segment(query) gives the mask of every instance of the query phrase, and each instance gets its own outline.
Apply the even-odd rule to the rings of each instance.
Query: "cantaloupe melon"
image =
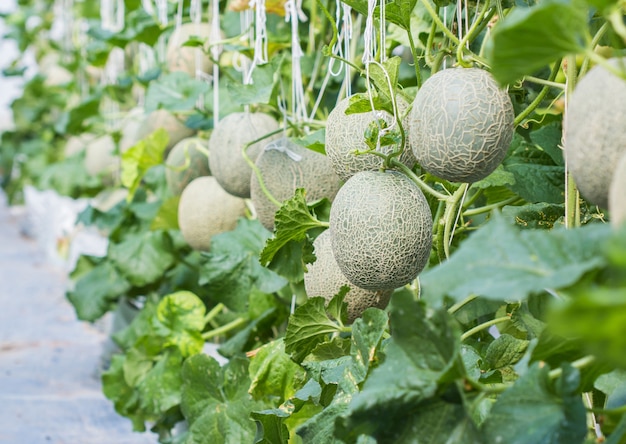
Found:
[[[228,115],[216,125],[209,139],[209,149],[212,173],[222,187],[229,193],[235,196],[246,198],[250,198],[251,177],[252,169],[245,159],[242,154],[245,145],[279,129],[278,122],[272,117],[266,114],[260,113],[237,112]],[[249,158],[254,162],[265,145],[280,136],[276,135],[265,139],[250,146],[246,151]]]
[[[244,216],[246,211],[245,200],[231,195],[223,190],[214,177],[210,176],[202,176],[191,181],[181,194],[178,211],[179,227],[184,238],[191,247],[198,250],[208,251],[210,248],[211,238],[215,235],[235,228],[238,218]]]
[[[330,230],[326,230],[317,237],[314,242],[314,252],[316,256],[316,261],[308,266],[308,270],[304,275],[304,284],[308,297],[322,296],[328,302],[338,293],[343,286],[351,287],[344,300],[347,304],[348,322],[352,323],[356,318],[360,317],[365,309],[372,307],[383,309],[388,305],[393,290],[372,291],[363,289],[351,284],[341,271],[334,257],[331,246]]]
[[[416,95],[409,118],[409,144],[418,162],[424,170],[440,178],[454,182],[475,182],[489,175],[505,158],[514,133],[514,113],[511,101],[506,91],[501,89],[491,75],[485,70],[474,68],[451,68],[436,73],[425,82]]]
[[[113,179],[119,177],[120,159],[116,152],[116,146],[114,140],[109,134],[105,134],[89,142],[86,147],[85,158],[85,165],[87,172],[91,175],[100,175],[104,177]]]
[[[257,159],[255,163],[261,174],[265,186],[272,196],[280,202],[292,198],[297,188],[306,188],[307,203],[324,198],[333,199],[341,185],[339,177],[335,174],[327,156],[296,144],[288,138],[284,137],[268,143]],[[274,227],[274,217],[278,207],[266,195],[261,188],[257,175],[253,171],[251,179],[251,199],[260,222],[271,231]]]
[[[608,206],[611,222],[614,227],[618,227],[626,223],[626,150],[622,155],[614,171],[610,186],[609,195]]]
[[[343,181],[360,171],[377,170],[383,166],[383,158],[370,154],[355,155],[354,151],[364,151],[369,149],[366,143],[364,135],[370,124],[378,118],[383,119],[389,127],[394,123],[394,116],[385,111],[381,111],[352,114],[344,114],[350,103],[350,98],[346,98],[339,102],[329,115],[327,121],[325,141],[325,149],[335,171]],[[415,159],[411,150],[407,147],[398,159],[410,168],[414,167]],[[409,104],[402,97],[398,95],[397,105],[401,116],[405,114]],[[380,147],[379,151],[386,154],[392,153],[396,146],[387,145]],[[405,117],[403,124],[406,134],[407,121]]]
[[[208,156],[208,140],[197,137],[190,137],[182,140],[175,145],[168,155],[165,162],[166,168],[166,180],[169,190],[175,195],[180,195],[184,189],[190,182],[198,177],[211,175]]]
[[[432,215],[427,202],[421,190],[404,174],[392,171],[363,171],[352,176],[341,188],[332,203],[329,224],[333,253],[341,270],[350,282],[359,287],[370,290],[388,290],[400,287],[413,281],[429,260],[432,241]]]
[[[182,71],[188,73],[191,77],[196,77],[196,70],[206,73],[211,73],[213,65],[213,63],[207,51],[209,50],[209,40],[211,36],[211,25],[208,23],[185,23],[174,30],[168,41],[166,55],[166,61],[169,71]],[[182,46],[193,36],[207,40],[203,47]]]
[[[583,197],[591,203],[607,209],[610,183],[619,159],[626,151],[626,80],[618,77],[599,65],[595,65],[578,83],[569,99],[564,121],[564,144],[566,163]],[[609,60],[614,67],[626,73],[626,58]]]

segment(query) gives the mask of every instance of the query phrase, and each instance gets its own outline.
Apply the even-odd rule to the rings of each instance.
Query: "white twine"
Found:
[[[352,8],[344,3],[342,6],[343,12],[342,28],[344,48],[344,57],[348,60],[352,60],[351,48],[350,48],[352,36],[352,13],[351,15]],[[346,62],[344,68],[344,82],[346,90],[346,96],[349,97],[352,95],[351,79],[352,80],[351,68]]]
[[[250,9],[254,8],[254,54],[252,62],[246,74],[246,79],[244,80],[244,84],[253,84],[252,74],[257,65],[264,64],[268,62],[268,46],[266,20],[266,11],[265,0],[251,0],[249,4]]]
[[[175,20],[175,30],[176,30],[182,26],[183,18],[183,0],[178,0],[177,10]]]
[[[306,103],[302,78],[301,59],[304,54],[301,48],[298,30],[300,21],[305,22],[308,20],[302,9],[302,0],[288,0],[285,4],[285,18],[286,22],[291,22],[292,69],[292,117],[297,122],[301,122],[307,120]]]
[[[219,58],[220,48],[215,43],[219,41],[221,37],[220,34],[220,23],[219,4],[219,0],[212,0],[211,5],[212,8],[211,13],[211,41],[213,45],[211,49],[212,58],[217,62]],[[215,127],[219,121],[219,109],[220,105],[219,100],[219,63],[213,63],[213,76],[212,80],[213,92],[213,121]]]
[[[119,32],[123,30],[124,26],[125,11],[124,0],[101,0],[100,9],[101,23],[101,27],[105,30],[112,32]]]

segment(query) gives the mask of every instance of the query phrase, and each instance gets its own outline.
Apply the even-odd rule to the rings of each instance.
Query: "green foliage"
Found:
[[[163,154],[167,146],[169,139],[167,131],[163,128],[159,128],[153,133],[141,140],[122,155],[122,167],[121,180],[123,185],[129,189],[129,198],[133,195],[137,189],[141,181],[150,168],[159,165],[163,162]]]

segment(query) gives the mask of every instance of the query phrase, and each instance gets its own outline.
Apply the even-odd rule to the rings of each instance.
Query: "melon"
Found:
[[[135,143],[145,138],[160,128],[166,129],[169,136],[169,140],[165,150],[168,151],[177,143],[183,139],[194,135],[195,131],[185,125],[175,116],[169,112],[163,109],[159,109],[147,115],[137,129],[135,136]]]
[[[119,176],[120,160],[116,153],[116,145],[111,135],[105,134],[87,143],[85,154],[85,166],[88,173],[95,176],[98,175],[115,177]]]
[[[296,144],[288,138],[284,137],[268,143],[257,159],[255,163],[263,179],[263,183],[271,195],[280,202],[293,198],[296,188],[305,188],[307,202],[311,202],[324,198],[333,199],[341,185],[339,177],[333,171],[330,161],[327,156]],[[266,195],[261,188],[257,175],[253,172],[251,178],[251,199],[260,222],[269,230],[273,230],[275,213],[279,209]]]
[[[340,269],[334,257],[331,245],[330,231],[326,230],[316,238],[313,244],[316,257],[316,261],[308,266],[308,270],[304,275],[304,283],[306,292],[309,297],[321,296],[328,302],[338,293],[343,286],[351,287],[344,299],[347,305],[348,322],[352,323],[356,318],[360,317],[365,309],[372,307],[383,309],[387,306],[394,290],[385,290],[375,291],[362,289],[350,283]]]
[[[202,176],[207,176],[211,174],[209,165],[207,140],[197,137],[193,137],[184,139],[176,144],[172,149],[168,155],[165,162],[166,168],[166,181],[169,189],[173,195],[180,195],[186,186],[193,180]]]
[[[582,196],[592,204],[607,208],[610,183],[619,160],[626,151],[626,81],[609,72],[602,66],[596,65],[577,84],[568,102],[564,123],[564,146],[566,163]],[[608,60],[613,66],[626,72],[626,58]]]
[[[141,127],[144,123],[144,112],[142,108],[137,107],[130,110],[120,123],[120,128],[121,136],[119,144],[120,148],[120,153],[124,153],[138,142],[140,139],[137,138]]]
[[[418,162],[424,170],[440,178],[454,182],[473,182],[483,179],[496,169],[505,158],[514,133],[514,110],[507,92],[501,89],[489,72],[475,68],[451,68],[436,73],[426,80],[416,95],[409,118],[409,144]]]
[[[70,157],[80,154],[80,153],[84,152],[89,143],[96,139],[98,137],[91,133],[85,133],[75,136],[71,136],[67,141],[64,150],[64,157]]]
[[[187,72],[190,76],[195,77],[197,69],[204,73],[210,73],[212,69],[213,65],[210,55],[205,52],[209,50],[209,40],[211,36],[211,25],[208,23],[185,23],[174,30],[168,41],[166,55],[166,62],[170,72],[178,71]],[[182,46],[193,36],[206,40],[203,48],[198,47]]]
[[[239,218],[245,215],[246,209],[245,200],[231,195],[223,190],[214,177],[210,176],[202,176],[191,181],[183,191],[180,198],[178,210],[178,219],[181,232],[185,240],[193,249],[206,251],[210,249],[211,239],[214,235],[234,229]]]
[[[242,198],[249,198],[251,194],[251,177],[252,169],[242,154],[245,145],[279,129],[278,122],[271,116],[261,113],[237,112],[228,115],[216,125],[209,139],[209,149],[212,173],[222,187],[229,193]],[[276,135],[263,140],[252,145],[245,151],[253,163],[266,144],[280,136]]]
[[[616,227],[623,225],[626,221],[626,151],[621,157],[614,171],[610,186],[609,193],[608,207],[610,215],[610,219],[613,226]]]
[[[386,290],[398,288],[413,281],[428,262],[432,243],[432,215],[425,197],[420,189],[404,174],[393,171],[364,171],[355,174],[344,184],[337,194],[331,206],[329,228],[334,256],[342,272],[350,282],[359,287],[369,290]]]
[[[383,166],[383,158],[370,154],[354,154],[355,151],[364,151],[369,149],[366,143],[364,134],[370,125],[378,118],[384,120],[388,126],[394,124],[394,116],[385,111],[373,111],[364,113],[350,114],[345,113],[350,103],[350,98],[345,98],[336,105],[329,115],[327,121],[325,140],[325,150],[337,175],[344,181],[359,171],[378,170]],[[399,159],[411,169],[415,164],[415,159],[410,149],[405,149]],[[400,114],[404,115],[410,104],[399,96],[397,102]],[[396,148],[393,144],[379,147],[378,151],[385,154],[393,152]],[[403,119],[403,125],[406,135],[407,120]]]

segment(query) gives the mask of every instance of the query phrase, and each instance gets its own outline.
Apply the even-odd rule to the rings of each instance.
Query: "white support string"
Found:
[[[162,28],[167,27],[169,23],[168,12],[168,0],[155,0],[156,4],[156,12],[157,18]],[[157,51],[158,61],[163,62],[166,57],[166,40],[164,35],[162,34],[159,38],[157,42]]]
[[[252,74],[257,65],[265,64],[268,60],[268,46],[266,22],[266,11],[265,0],[251,0],[249,4],[250,8],[254,8],[254,35],[253,39],[254,43],[254,54],[252,62],[246,74],[246,79],[244,80],[244,84],[252,84]]]
[[[352,8],[344,3],[342,5],[343,13],[342,28],[344,48],[344,56],[347,60],[351,60],[352,56],[351,51],[352,29],[352,13],[351,15]],[[349,97],[352,95],[352,89],[351,85],[352,77],[351,68],[349,64],[344,64],[344,81],[346,92],[346,96]]]
[[[213,45],[211,49],[212,58],[217,62],[219,58],[220,51],[220,47],[214,43],[221,39],[220,32],[219,0],[211,0],[211,41]],[[215,127],[219,121],[219,64],[214,62],[213,67],[213,76],[212,80],[213,92],[213,123]]]
[[[287,0],[285,4],[285,18],[286,22],[291,22],[292,69],[292,118],[297,122],[302,122],[307,120],[306,103],[302,78],[301,59],[304,54],[301,48],[299,36],[299,22],[305,22],[308,20],[302,9],[302,0]]]
[[[123,30],[125,17],[124,0],[102,0],[100,12],[101,23],[102,29],[112,32],[119,32]],[[124,59],[125,55],[123,49],[116,47],[111,50],[105,65],[101,81],[103,85],[111,85],[116,83],[120,74],[124,69]],[[116,129],[119,123],[119,104],[107,96],[103,101],[105,124],[108,130],[112,130]]]

